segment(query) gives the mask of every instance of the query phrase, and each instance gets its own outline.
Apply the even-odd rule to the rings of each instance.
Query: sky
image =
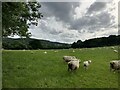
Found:
[[[115,1],[117,0],[112,0],[109,2],[98,2],[95,0],[89,0],[89,2],[40,2],[41,6],[42,7],[38,10],[43,14],[43,18],[39,20],[38,21],[38,26],[32,26],[29,28],[29,32],[31,32],[32,36],[32,38],[48,40],[55,42],[68,43],[72,43],[77,41],[78,40],[82,40],[82,41],[93,38],[106,37],[107,37],[110,35],[117,35],[118,33],[118,25],[117,27],[118,21],[118,2]]]

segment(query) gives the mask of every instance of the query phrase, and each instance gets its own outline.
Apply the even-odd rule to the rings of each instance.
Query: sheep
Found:
[[[76,52],[74,50],[71,52]]]
[[[111,49],[114,49],[116,47],[111,47]]]
[[[45,54],[47,54],[46,50],[44,53]]]
[[[76,57],[74,56],[63,56],[63,60],[66,62],[68,62],[72,60],[72,59],[76,59]]]
[[[53,52],[57,52],[59,51],[55,51]]]
[[[86,60],[88,61],[84,61],[83,63],[85,70],[88,69],[89,64],[90,66],[91,60]]]
[[[68,62],[68,71],[70,71],[71,69],[71,71],[75,70],[79,68],[79,61],[80,63],[79,59],[73,59],[72,61]]]
[[[114,61],[110,61],[110,71],[114,71],[115,73],[116,70],[120,70],[120,60],[112,60]]]
[[[25,51],[25,49],[22,50]]]
[[[118,53],[118,51],[116,50],[113,51],[116,53]]]

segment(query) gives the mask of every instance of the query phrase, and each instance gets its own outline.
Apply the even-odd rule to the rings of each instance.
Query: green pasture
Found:
[[[109,67],[109,61],[111,60],[118,59],[118,53],[115,53],[113,50],[118,48],[116,46],[114,49],[110,47],[99,47],[97,48],[87,48],[77,49],[73,49],[47,50],[3,50],[2,53],[2,67],[3,71],[2,75],[3,80],[2,81],[3,88],[117,88],[118,86],[118,73],[116,72],[117,73],[110,72]],[[68,72],[67,69],[67,62],[66,64],[63,60],[63,56],[65,55],[73,55],[77,57],[77,58],[81,60],[80,67],[79,69],[73,72]],[[92,60],[92,62],[88,69],[88,70],[85,71],[83,67],[83,61],[88,60]],[[46,52],[48,53],[43,53]]]

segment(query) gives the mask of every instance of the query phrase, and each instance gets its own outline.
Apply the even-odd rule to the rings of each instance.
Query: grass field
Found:
[[[102,47],[100,48],[91,48],[85,49],[87,48],[79,49],[74,49],[75,52],[73,52],[73,49],[50,50],[3,50],[2,54],[3,76],[3,88],[117,88],[118,86],[118,73],[116,73],[110,72],[109,67],[109,61],[113,59],[118,59],[118,54],[112,51],[114,50],[110,47]],[[91,59],[92,61],[91,65],[90,66],[87,71],[84,70],[83,65],[81,62],[80,66],[81,67],[77,70],[73,72],[68,72],[67,69],[67,64],[63,61],[62,57],[65,55],[73,55],[80,59],[81,59],[82,62],[85,60]],[[46,51],[47,53],[48,54],[43,53]],[[116,49],[118,48],[116,47],[115,47]]]

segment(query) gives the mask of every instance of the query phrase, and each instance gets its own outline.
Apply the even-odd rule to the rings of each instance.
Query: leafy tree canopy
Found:
[[[31,35],[32,34],[28,32],[28,28],[29,28],[31,24],[34,25],[38,26],[37,25],[38,23],[38,19],[42,19],[40,18],[44,16],[39,12],[39,8],[42,6],[37,2],[2,2],[2,32],[3,37],[12,36],[17,35],[21,37],[30,37]]]

